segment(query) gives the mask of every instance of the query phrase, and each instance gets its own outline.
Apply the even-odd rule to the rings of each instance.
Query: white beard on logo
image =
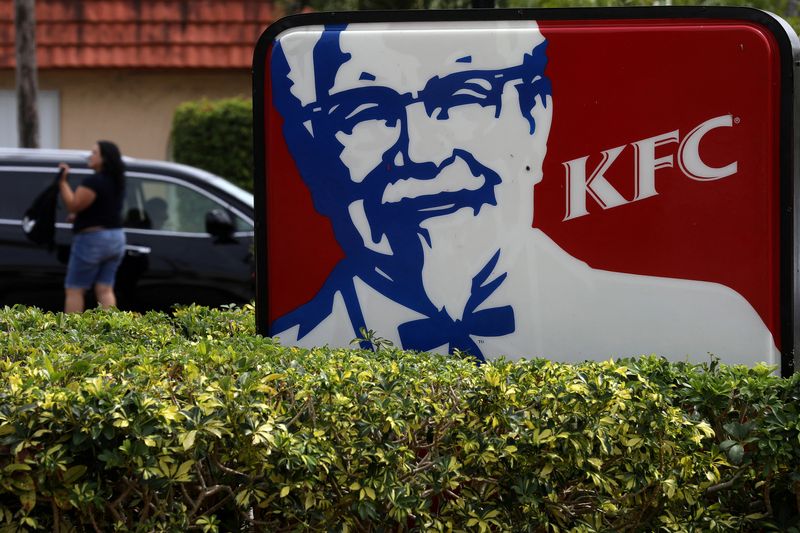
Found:
[[[518,253],[516,244],[525,242],[524,234],[532,230],[529,217],[518,217],[523,212],[530,213],[530,207],[519,209],[519,204],[512,204],[514,209],[502,209],[496,206],[484,205],[476,217],[471,208],[463,208],[451,215],[429,219],[422,224],[430,236],[430,245],[420,236],[424,256],[423,281],[427,295],[438,309],[445,308],[452,319],[462,319],[467,301],[471,295],[474,278],[500,250],[500,258],[494,269],[483,283],[489,282],[506,272],[509,264]],[[509,216],[516,220],[508,221]]]

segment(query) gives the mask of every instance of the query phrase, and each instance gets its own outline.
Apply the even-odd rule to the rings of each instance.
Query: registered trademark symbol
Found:
[[[736,124],[739,124],[741,121],[740,117],[735,117],[733,121],[735,125]]]

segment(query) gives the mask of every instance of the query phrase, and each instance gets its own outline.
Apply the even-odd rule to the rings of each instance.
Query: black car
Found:
[[[177,304],[197,304],[215,306],[231,303],[244,304],[254,298],[253,195],[223,179],[198,169],[173,163],[125,158],[127,168],[124,225],[127,240],[126,255],[117,275],[116,290],[119,308],[131,310],[168,310]],[[56,215],[55,247],[41,246],[29,241],[22,229],[23,214],[40,192],[54,181],[61,161],[71,165],[70,182],[74,189],[83,177],[93,172],[87,166],[88,151],[0,149],[0,305],[26,304],[49,310],[63,310],[64,295],[63,284],[72,236],[71,224],[66,221],[67,213],[60,201]]]

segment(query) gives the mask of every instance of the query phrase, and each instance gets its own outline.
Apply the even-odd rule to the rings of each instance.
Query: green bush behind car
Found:
[[[173,119],[171,144],[172,158],[177,162],[196,167],[225,178],[240,187],[248,191],[253,192],[253,178],[252,103],[250,98],[237,97],[217,100],[204,99],[186,102],[178,106]]]

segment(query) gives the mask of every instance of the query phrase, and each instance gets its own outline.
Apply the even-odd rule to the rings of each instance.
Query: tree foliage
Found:
[[[632,0],[495,0],[495,8],[550,8],[573,7],[613,7],[682,5],[693,6],[747,6],[769,11],[784,18],[792,24],[796,32],[800,26],[800,21],[797,0]],[[317,11],[387,10],[398,9],[463,9],[472,7],[472,0],[298,0],[290,3],[287,7],[290,12],[299,12],[307,8]]]

